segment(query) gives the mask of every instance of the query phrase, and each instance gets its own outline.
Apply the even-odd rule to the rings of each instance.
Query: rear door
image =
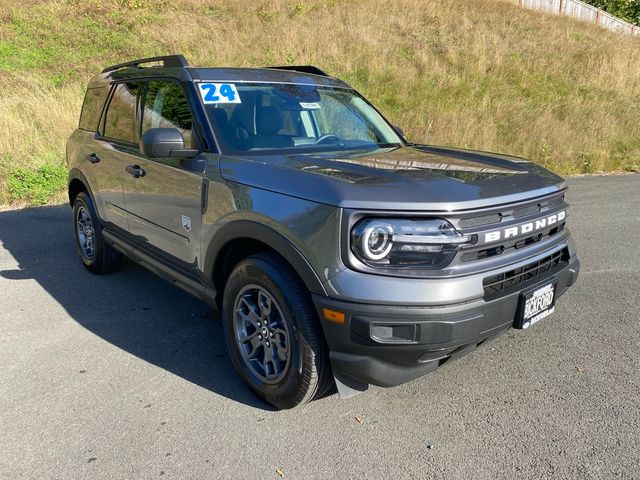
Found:
[[[124,193],[130,232],[144,247],[174,263],[174,267],[191,270],[196,267],[199,253],[199,235],[201,228],[201,190],[203,186],[204,158],[153,158],[142,155],[138,150],[129,163],[133,168],[143,170],[145,175],[136,177],[128,172],[124,173]],[[173,80],[150,80],[146,83],[141,106],[141,134],[150,128],[177,128],[183,133],[186,148],[202,149],[193,127],[192,111],[181,84]]]
[[[118,227],[124,232],[128,231],[128,226],[123,187],[123,175],[126,167],[138,153],[137,134],[139,123],[137,119],[139,115],[141,94],[143,84],[138,82],[128,82],[112,85],[111,94],[98,130],[93,140],[86,150],[86,158],[93,173],[92,189],[103,224],[108,227]]]

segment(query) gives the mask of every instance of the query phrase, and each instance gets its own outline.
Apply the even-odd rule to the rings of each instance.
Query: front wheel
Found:
[[[322,332],[308,292],[302,283],[286,262],[275,254],[258,254],[241,261],[233,270],[226,284],[223,299],[223,321],[227,343],[234,366],[250,388],[265,400],[280,409],[291,408],[305,403],[327,391],[332,381],[327,350]]]

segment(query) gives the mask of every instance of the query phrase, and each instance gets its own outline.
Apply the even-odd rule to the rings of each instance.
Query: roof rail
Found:
[[[158,62],[163,61],[164,67],[184,68],[188,66],[188,62],[184,56],[180,54],[176,55],[171,55],[152,57],[126,62],[110,66],[102,70],[102,74],[127,67],[137,67],[141,64],[145,63]]]
[[[317,75],[328,77],[330,76],[327,73],[320,69],[314,66],[310,65],[301,65],[297,66],[275,66],[267,67],[265,68],[274,69],[292,71]]]

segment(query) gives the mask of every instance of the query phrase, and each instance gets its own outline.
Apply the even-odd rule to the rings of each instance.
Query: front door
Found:
[[[145,157],[138,151],[124,174],[124,192],[130,234],[150,250],[157,249],[167,254],[183,268],[195,268],[199,254],[199,235],[201,228],[201,191],[203,183],[204,159],[157,158]],[[200,148],[196,133],[192,128],[193,116],[188,102],[180,83],[170,80],[153,80],[147,82],[142,101],[141,134],[150,128],[177,128],[182,132],[187,148]],[[140,169],[145,173],[140,176]]]

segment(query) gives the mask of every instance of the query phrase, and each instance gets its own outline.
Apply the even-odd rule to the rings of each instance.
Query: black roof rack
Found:
[[[300,65],[298,66],[275,66],[267,67],[265,68],[273,69],[293,71],[329,77],[327,73],[320,69],[314,66],[310,65]]]
[[[103,69],[102,73],[106,73],[112,71],[127,67],[137,67],[141,64],[145,63],[158,62],[163,61],[164,67],[184,68],[189,65],[186,59],[183,55],[179,54],[177,55],[172,55],[152,57],[122,63],[107,67],[108,68]]]

